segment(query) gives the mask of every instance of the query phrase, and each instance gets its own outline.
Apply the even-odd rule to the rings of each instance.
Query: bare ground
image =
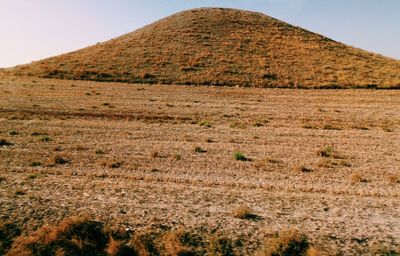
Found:
[[[295,228],[307,235],[314,246],[329,255],[373,255],[383,251],[398,250],[400,243],[400,91],[350,90],[298,90],[198,87],[145,85],[11,78],[1,78],[0,83],[0,138],[12,144],[0,146],[0,219],[16,222],[26,234],[47,223],[55,223],[71,215],[88,214],[101,221],[128,229],[138,229],[153,225],[182,226],[190,228],[207,227],[244,241],[236,250],[238,255],[254,253],[265,238],[278,231]],[[257,215],[256,219],[244,220],[233,217],[233,213],[239,206],[247,206]],[[252,161],[234,160],[234,152],[241,152]]]

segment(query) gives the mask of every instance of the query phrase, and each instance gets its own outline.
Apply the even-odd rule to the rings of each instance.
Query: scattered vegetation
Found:
[[[16,67],[8,72],[15,74],[27,74],[41,77],[63,79],[123,82],[152,84],[156,83],[171,84],[259,87],[314,88],[338,89],[343,88],[400,88],[400,79],[398,75],[400,63],[395,60],[347,46],[324,37],[258,13],[237,10],[216,8],[205,8],[178,13],[151,25],[145,30],[140,30],[106,42],[71,53]],[[177,44],[181,45],[177,52]]]

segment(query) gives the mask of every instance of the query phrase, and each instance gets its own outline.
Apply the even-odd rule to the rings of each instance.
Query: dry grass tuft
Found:
[[[361,183],[365,183],[369,181],[365,178],[359,173],[354,173],[350,175],[350,180],[352,184]]]
[[[28,236],[21,236],[16,239],[13,244],[7,255],[61,255],[62,252],[65,255],[96,255],[101,254],[105,250],[108,238],[104,232],[102,223],[90,220],[84,217],[73,217],[59,223],[57,226],[44,226],[39,230]]]
[[[308,166],[302,165],[300,166],[295,166],[294,169],[296,172],[309,173],[314,171],[314,169]]]
[[[256,220],[260,218],[257,214],[255,214],[253,210],[250,207],[246,206],[240,206],[233,211],[233,216],[236,218],[250,220]]]
[[[51,159],[52,164],[57,165],[62,165],[71,163],[71,160],[67,159],[65,156],[59,155],[55,155],[54,157],[53,155],[52,161]]]
[[[273,238],[267,240],[263,246],[263,247],[259,253],[260,256],[290,256],[294,255],[299,256],[304,256],[308,255],[308,250],[309,252],[310,245],[306,236],[300,233],[296,230],[289,230],[284,232],[279,233]]]
[[[388,179],[389,183],[393,185],[398,184],[400,183],[400,177],[397,175],[391,175],[387,177],[389,178]]]
[[[317,152],[318,156],[324,157],[328,158],[333,156],[334,152],[334,147],[330,145],[327,146]]]

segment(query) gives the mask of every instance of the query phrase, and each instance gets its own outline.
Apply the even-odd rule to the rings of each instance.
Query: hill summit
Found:
[[[388,58],[348,46],[319,35],[283,22],[260,13],[231,9],[217,8],[203,8],[180,12],[118,38],[73,52],[13,68],[15,73],[50,78],[129,82],[134,83],[150,83],[243,86],[266,87],[285,87],[304,88],[331,87],[335,88],[358,87],[389,88],[400,87],[400,61]]]

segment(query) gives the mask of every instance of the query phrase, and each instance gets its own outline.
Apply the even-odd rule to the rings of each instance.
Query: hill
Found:
[[[168,17],[126,35],[76,51],[14,68],[12,73],[51,78],[144,83],[214,85],[268,87],[281,87],[306,88],[323,87],[344,88],[348,87],[389,88],[400,87],[400,61],[388,58],[348,46],[325,37],[288,24],[260,13],[232,9],[212,8],[202,8],[182,12]]]

